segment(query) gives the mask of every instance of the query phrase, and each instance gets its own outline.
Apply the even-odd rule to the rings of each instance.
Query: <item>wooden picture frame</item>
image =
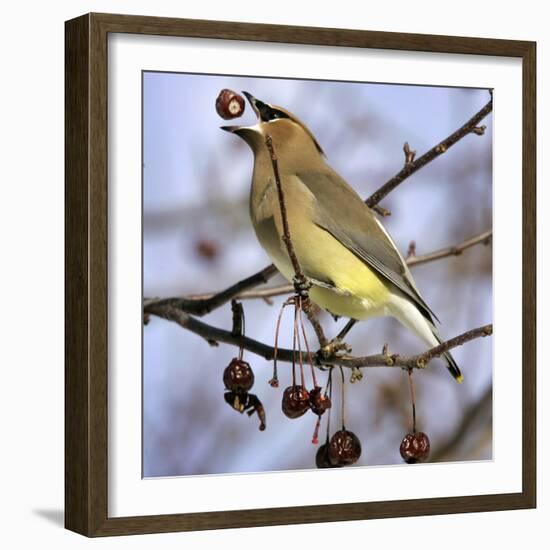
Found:
[[[382,518],[529,508],[536,507],[536,114],[536,47],[535,42],[350,30],[102,14],[88,14],[66,22],[66,87],[65,110],[66,117],[65,208],[66,253],[65,464],[65,525],[69,529],[87,536],[102,536]],[[107,391],[108,358],[107,339],[108,268],[107,103],[107,38],[109,33],[122,33],[365,48],[512,57],[521,59],[523,75],[522,195],[523,228],[522,411],[522,491],[517,493],[295,507],[129,517],[108,517],[108,420]]]

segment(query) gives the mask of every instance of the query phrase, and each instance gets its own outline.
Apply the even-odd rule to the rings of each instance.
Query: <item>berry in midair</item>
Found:
[[[218,115],[224,119],[227,120],[239,117],[242,115],[245,109],[245,102],[243,97],[231,90],[227,89],[224,89],[220,91],[215,104]]]

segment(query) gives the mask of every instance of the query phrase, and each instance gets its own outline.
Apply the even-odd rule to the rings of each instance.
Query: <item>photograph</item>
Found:
[[[438,462],[489,461],[493,459],[493,342],[491,336],[493,317],[493,118],[491,89],[192,73],[142,71],[142,474],[144,478],[372,467],[423,468]]]

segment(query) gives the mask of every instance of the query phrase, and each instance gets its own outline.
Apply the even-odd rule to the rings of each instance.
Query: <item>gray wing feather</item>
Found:
[[[418,291],[407,265],[389,237],[378,222],[369,208],[352,188],[335,172],[331,170],[327,173],[300,173],[296,175],[315,197],[316,214],[314,222],[328,232],[362,260],[411,298],[426,318],[431,321],[431,316],[437,319]]]

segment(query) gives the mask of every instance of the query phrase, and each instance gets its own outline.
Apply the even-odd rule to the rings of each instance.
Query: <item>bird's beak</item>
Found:
[[[236,133],[244,127],[242,126],[233,125],[231,126],[221,126],[220,129],[232,133]]]
[[[251,107],[258,118],[260,118],[260,112],[257,105],[258,100],[251,94],[243,90],[242,93],[246,98],[251,106]],[[230,125],[232,126],[225,126],[219,127],[223,130],[232,133],[238,134],[240,130],[248,127],[246,126]],[[258,102],[261,104],[263,102]]]
[[[241,91],[246,98],[250,104],[257,117],[260,118],[260,113],[257,104],[258,101],[253,95],[245,91]]]

